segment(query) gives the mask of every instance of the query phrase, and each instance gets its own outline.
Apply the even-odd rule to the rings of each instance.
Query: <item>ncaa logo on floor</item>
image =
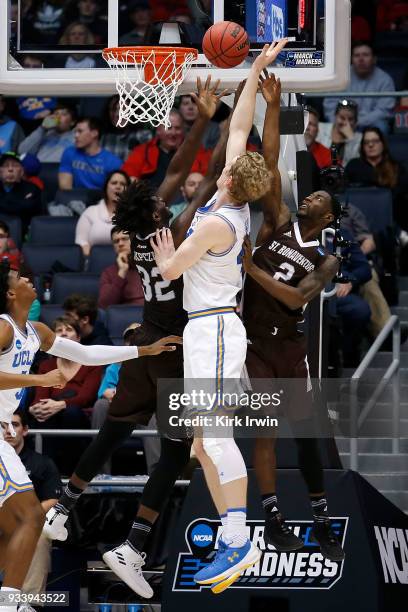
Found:
[[[193,544],[199,547],[207,547],[213,544],[214,534],[213,530],[209,524],[205,523],[199,523],[192,529],[191,534],[191,540]]]

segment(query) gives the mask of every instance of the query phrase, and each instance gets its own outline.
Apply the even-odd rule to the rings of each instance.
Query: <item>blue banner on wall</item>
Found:
[[[246,29],[252,42],[265,43],[269,43],[287,35],[287,0],[256,0],[256,3],[252,0],[247,0],[246,5]]]

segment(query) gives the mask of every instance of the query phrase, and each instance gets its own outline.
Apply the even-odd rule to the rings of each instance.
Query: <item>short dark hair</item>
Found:
[[[73,121],[76,121],[77,113],[76,107],[71,103],[67,102],[60,100],[62,101],[58,101],[56,106],[54,112],[57,110],[67,110],[70,114],[72,118]]]
[[[374,55],[376,55],[375,49],[373,45],[370,41],[361,40],[357,40],[352,43],[351,51],[351,55],[353,54],[355,49],[358,47],[366,46],[369,47],[373,54]]]
[[[10,236],[10,232],[9,227],[6,222],[5,222],[2,220],[0,220],[0,229],[1,229],[9,236]]]
[[[87,316],[89,317],[89,321],[91,325],[94,325],[96,321],[98,313],[97,303],[95,297],[79,294],[72,294],[66,298],[63,303],[63,309],[66,311],[74,311],[78,316],[80,318]]]
[[[128,188],[131,182],[128,174],[124,171],[120,169],[110,171],[106,177],[103,188],[103,194],[106,199],[107,186],[113,175],[118,174],[122,175],[126,180]]]
[[[7,313],[7,293],[9,289],[9,280],[10,264],[8,259],[4,257],[4,259],[0,261],[0,313]]]
[[[19,408],[18,409],[14,411],[13,416],[15,415],[19,417],[21,421],[22,426],[24,427],[28,427],[28,420],[26,411],[23,410]]]
[[[103,131],[103,127],[102,123],[99,118],[90,116],[80,116],[77,121],[77,125],[82,122],[86,122],[87,123],[90,130],[96,130],[98,133],[98,138],[101,138]]]
[[[80,327],[77,321],[72,317],[68,315],[63,315],[61,316],[56,318],[53,322],[52,327],[53,331],[55,331],[58,325],[70,326],[71,327],[75,330],[78,336],[80,336]]]
[[[320,113],[314,107],[310,105],[306,105],[303,109],[309,112],[309,114],[312,114],[317,117],[318,121],[320,121]]]
[[[343,216],[343,211],[341,203],[338,199],[338,198],[332,195],[331,196],[331,204],[332,212],[335,218],[334,222]]]
[[[340,110],[345,109],[352,111],[354,115],[356,122],[358,118],[358,104],[352,100],[344,99],[342,99],[337,103],[335,111],[336,115]]]

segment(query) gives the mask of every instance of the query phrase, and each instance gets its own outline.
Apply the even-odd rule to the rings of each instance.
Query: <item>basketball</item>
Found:
[[[244,28],[238,24],[230,21],[222,21],[216,23],[208,29],[204,36],[202,45],[204,54],[211,63],[220,68],[232,68],[239,65],[247,56],[250,49],[250,45],[248,35]]]

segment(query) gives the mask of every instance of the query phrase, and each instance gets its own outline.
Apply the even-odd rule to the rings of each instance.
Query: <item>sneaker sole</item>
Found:
[[[234,566],[222,573],[217,576],[213,576],[211,579],[199,580],[195,580],[196,583],[202,585],[211,585],[215,583],[222,582],[224,581],[234,574],[240,574],[246,569],[254,565],[260,560],[261,556],[261,551],[257,547],[253,547],[242,560],[240,563]]]
[[[337,557],[328,554],[322,550],[321,545],[319,541],[315,536],[313,532],[310,535],[310,539],[313,543],[314,542],[320,546],[320,551],[323,557],[333,562],[340,563],[345,559],[345,554],[343,550],[343,556]]]
[[[229,578],[212,586],[211,591],[215,594],[219,594],[223,592],[224,591],[236,581],[242,574],[242,572],[241,571],[231,575]]]
[[[114,556],[111,557],[108,552],[101,557],[106,564],[114,573],[117,576],[133,591],[138,595],[146,599],[150,599],[153,597],[154,593],[149,584],[150,591],[146,591],[141,588],[138,589],[138,585],[136,585],[123,574],[121,570],[123,569],[120,565],[116,565],[116,557]]]

